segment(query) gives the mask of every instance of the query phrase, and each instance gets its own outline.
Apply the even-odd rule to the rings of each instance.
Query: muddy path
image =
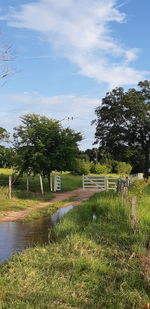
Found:
[[[58,202],[61,202],[69,199],[72,197],[76,200],[69,202],[64,205],[65,206],[70,205],[68,204],[74,205],[72,206],[79,205],[84,199],[88,199],[91,195],[99,191],[96,189],[84,190],[80,188],[75,190],[62,193],[56,193],[54,198],[47,202],[40,203],[36,205],[25,210],[17,211],[12,211],[0,213],[0,222],[15,221],[22,220],[26,218],[31,212],[37,210],[41,208],[47,207],[50,205],[52,205]]]

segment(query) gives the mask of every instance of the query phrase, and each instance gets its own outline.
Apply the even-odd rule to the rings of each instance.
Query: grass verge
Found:
[[[21,255],[16,255],[7,263],[0,268],[0,309],[48,309],[52,308],[67,309],[141,309],[144,303],[149,301],[150,295],[146,281],[143,277],[140,259],[141,254],[143,254],[145,246],[145,240],[148,236],[148,229],[145,228],[144,213],[141,213],[140,227],[137,233],[133,233],[130,223],[129,211],[129,204],[122,205],[121,199],[117,194],[112,192],[106,193],[102,192],[93,196],[89,201],[82,203],[82,205],[71,210],[50,234],[50,245],[43,247],[37,246],[36,248],[25,251]],[[150,224],[150,219],[147,218],[147,225]],[[95,220],[93,220],[93,214],[95,214]]]
[[[54,192],[49,192],[47,178],[43,179],[44,189],[44,194],[43,196],[40,192],[40,186],[39,177],[37,176],[34,177],[30,176],[29,179],[30,191],[28,194],[26,191],[26,179],[25,177],[21,177],[18,182],[17,186],[12,188],[12,198],[10,201],[8,198],[8,176],[12,174],[12,170],[10,169],[0,169],[0,212],[9,211],[17,211],[24,210],[28,208],[38,204],[42,202],[49,201],[54,197]],[[81,176],[76,176],[69,174],[64,174],[66,173],[62,174],[62,192],[69,191],[71,191],[78,188],[81,188]]]

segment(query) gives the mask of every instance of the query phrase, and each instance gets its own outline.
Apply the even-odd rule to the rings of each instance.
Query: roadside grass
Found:
[[[146,186],[148,187],[145,187],[142,193],[143,194],[134,194],[136,193],[132,191],[132,185],[130,191],[130,193],[128,194],[135,195],[136,195],[137,199],[137,203],[136,210],[138,221],[137,230],[140,231],[141,238],[143,238],[143,241],[145,244],[146,245],[150,236],[150,185]],[[150,281],[150,278],[149,279]]]
[[[150,298],[150,293],[148,289],[148,285],[142,274],[142,268],[140,260],[141,253],[143,254],[145,246],[145,240],[148,236],[148,231],[144,225],[144,213],[142,212],[141,217],[140,227],[135,234],[131,228],[130,219],[130,208],[129,204],[123,205],[121,198],[117,193],[111,192],[102,192],[96,194],[87,201],[78,206],[73,208],[50,233],[49,237],[50,241],[49,245],[26,250],[19,255],[15,255],[10,261],[0,267],[0,309],[30,309],[66,309],[140,309]],[[145,221],[149,224],[150,218]],[[93,220],[93,213],[95,216]]]
[[[29,186],[30,190],[28,193],[26,190],[26,177],[20,177],[18,181],[17,185],[12,187],[12,198],[10,201],[8,198],[8,176],[12,174],[12,170],[10,169],[0,169],[0,212],[9,211],[16,211],[23,210],[29,207],[34,207],[32,206],[37,205],[42,202],[50,201],[54,196],[54,192],[50,192],[48,186],[48,180],[45,178],[43,178],[44,194],[44,195],[41,194],[40,189],[40,184],[39,177],[38,175],[34,177],[32,176],[29,177]],[[81,176],[75,176],[70,174],[64,173],[62,175],[62,192],[69,191],[71,191],[78,188],[81,188],[82,182],[82,180]]]

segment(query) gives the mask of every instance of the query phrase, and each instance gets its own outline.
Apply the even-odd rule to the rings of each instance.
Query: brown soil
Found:
[[[87,199],[96,192],[99,190],[95,189],[85,190],[81,189],[77,189],[72,191],[61,193],[57,193],[53,199],[48,202],[44,202],[29,208],[25,210],[20,211],[16,211],[4,212],[0,214],[0,222],[13,221],[21,220],[25,218],[33,211],[37,209],[43,208],[56,203],[57,202],[59,202],[67,200],[72,197],[76,198],[74,199],[76,200],[69,203],[66,203],[65,206],[69,204],[73,205],[74,206],[80,204],[80,202],[84,200],[85,199]]]

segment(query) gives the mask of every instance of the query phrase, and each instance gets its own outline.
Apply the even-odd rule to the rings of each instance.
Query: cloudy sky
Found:
[[[20,123],[20,116],[27,113],[38,113],[54,119],[62,120],[62,125],[70,127],[83,133],[84,139],[80,145],[81,149],[91,148],[94,140],[94,128],[90,124],[94,117],[94,109],[101,103],[101,99],[107,91],[117,86],[122,86],[127,88],[136,86],[139,81],[150,78],[150,64],[149,57],[150,47],[149,34],[150,22],[149,18],[150,10],[150,1],[130,0],[41,0],[1,0],[0,17],[1,44],[11,44],[16,59],[13,64],[15,71],[0,89],[1,126],[5,127],[8,131]]]

